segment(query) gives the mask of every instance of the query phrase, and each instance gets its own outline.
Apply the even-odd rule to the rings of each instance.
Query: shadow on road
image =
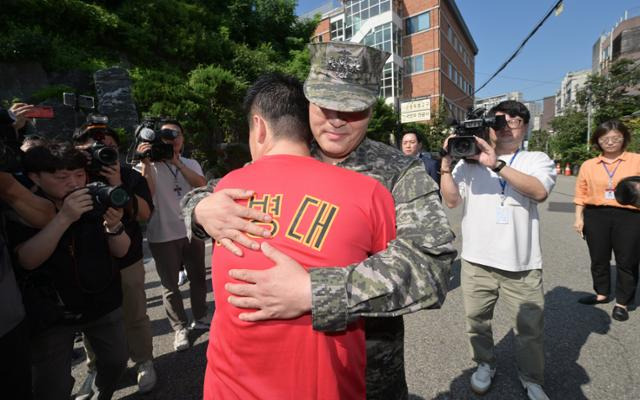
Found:
[[[579,400],[587,398],[581,387],[591,381],[586,371],[578,362],[581,349],[592,333],[603,335],[609,331],[611,320],[608,313],[598,308],[577,303],[577,299],[588,293],[573,290],[564,287],[556,287],[545,294],[545,386],[545,390],[550,398]],[[480,398],[484,399],[525,399],[526,395],[519,382],[514,347],[514,334],[512,330],[494,347],[494,353],[497,359],[497,372],[490,392]],[[468,369],[452,380],[448,391],[439,393],[433,399],[440,400],[465,399],[480,399],[470,390],[469,381],[474,369]]]
[[[145,395],[135,393],[121,398],[123,399],[168,400],[191,400],[202,399],[203,393],[204,373],[206,365],[206,349],[209,342],[203,342],[183,352],[171,352],[154,359],[154,363],[157,374],[157,383],[152,393]],[[128,370],[124,377],[120,380],[121,387],[136,385],[135,368]],[[192,343],[196,338],[190,332],[190,339]]]

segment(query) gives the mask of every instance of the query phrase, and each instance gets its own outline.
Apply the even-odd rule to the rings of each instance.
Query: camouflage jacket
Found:
[[[393,317],[423,309],[440,307],[446,296],[451,267],[456,254],[452,244],[455,238],[438,197],[438,189],[435,183],[427,174],[420,160],[404,156],[400,151],[381,143],[366,139],[348,157],[336,165],[373,177],[382,183],[392,194],[395,201],[397,224],[397,238],[390,242],[387,249],[372,256],[360,263],[351,265],[346,268],[320,268],[311,270],[312,300],[312,317],[314,329],[320,331],[340,331],[346,329],[348,323],[359,317]],[[192,229],[197,237],[206,237],[204,231],[192,223],[192,214],[197,202],[212,192],[216,182],[210,181],[207,186],[193,190],[186,195],[182,202],[184,220],[188,230]]]

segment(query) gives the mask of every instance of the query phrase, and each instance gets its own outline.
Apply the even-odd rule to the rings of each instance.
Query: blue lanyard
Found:
[[[507,182],[501,178],[499,178],[499,182],[502,190],[501,193],[501,194],[504,198],[505,189],[506,189]],[[511,159],[508,165],[510,167],[518,154],[520,149],[518,149],[514,154]]]
[[[613,177],[615,174],[622,160],[618,160],[616,164],[616,166],[612,172],[610,172],[606,165],[607,164],[603,161],[602,160],[602,165],[606,172],[609,178],[608,184],[608,188],[610,189],[613,188],[613,184],[612,186],[613,181]]]

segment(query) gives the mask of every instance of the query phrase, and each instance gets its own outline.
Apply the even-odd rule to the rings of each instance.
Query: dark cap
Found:
[[[72,136],[73,141],[77,143],[83,143],[87,141],[90,137],[96,140],[101,140],[100,136],[105,137],[103,136],[107,135],[113,138],[115,142],[119,145],[120,143],[118,135],[113,129],[104,124],[83,124],[80,128],[76,129]]]
[[[323,43],[314,43],[309,45],[311,66],[309,74],[304,84],[304,93],[309,101],[321,107],[333,110],[352,112],[362,111],[371,107],[379,96],[379,89],[382,76],[382,71],[389,53],[357,43],[332,41]]]

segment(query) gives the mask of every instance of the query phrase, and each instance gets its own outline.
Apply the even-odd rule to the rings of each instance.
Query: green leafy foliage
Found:
[[[637,89],[640,84],[640,67],[629,59],[619,59],[610,66],[608,73],[599,75],[590,75],[582,89],[577,94],[577,103],[578,107],[568,110],[565,115],[556,117],[551,122],[554,132],[550,140],[551,156],[555,159],[574,164],[578,164],[597,155],[597,151],[587,144],[588,116],[589,104],[591,108],[591,127],[592,131],[601,123],[611,119],[620,119],[640,109],[640,96]],[[628,149],[633,151],[638,149],[637,139],[640,134],[640,126],[632,122],[630,128],[633,134],[633,139]]]
[[[143,116],[158,115],[175,117],[184,123],[191,152],[207,167],[225,170],[219,165],[229,158],[220,152],[221,147],[238,149],[220,144],[246,140],[247,130],[241,108],[242,100],[247,86],[261,74],[272,71],[282,71],[303,79],[307,76],[309,55],[306,45],[319,20],[300,20],[295,16],[296,0],[106,0],[6,0],[0,8],[0,36],[0,59],[11,62],[38,61],[49,71],[83,70],[90,74],[101,68],[119,65],[129,69],[133,84],[133,94],[137,109]],[[34,102],[55,96],[68,89],[60,87],[44,88],[34,95]]]
[[[383,98],[378,98],[374,105],[372,114],[367,131],[367,137],[373,140],[379,141],[387,144],[391,144],[390,137],[395,132],[396,124],[396,115],[392,107],[386,104]]]

